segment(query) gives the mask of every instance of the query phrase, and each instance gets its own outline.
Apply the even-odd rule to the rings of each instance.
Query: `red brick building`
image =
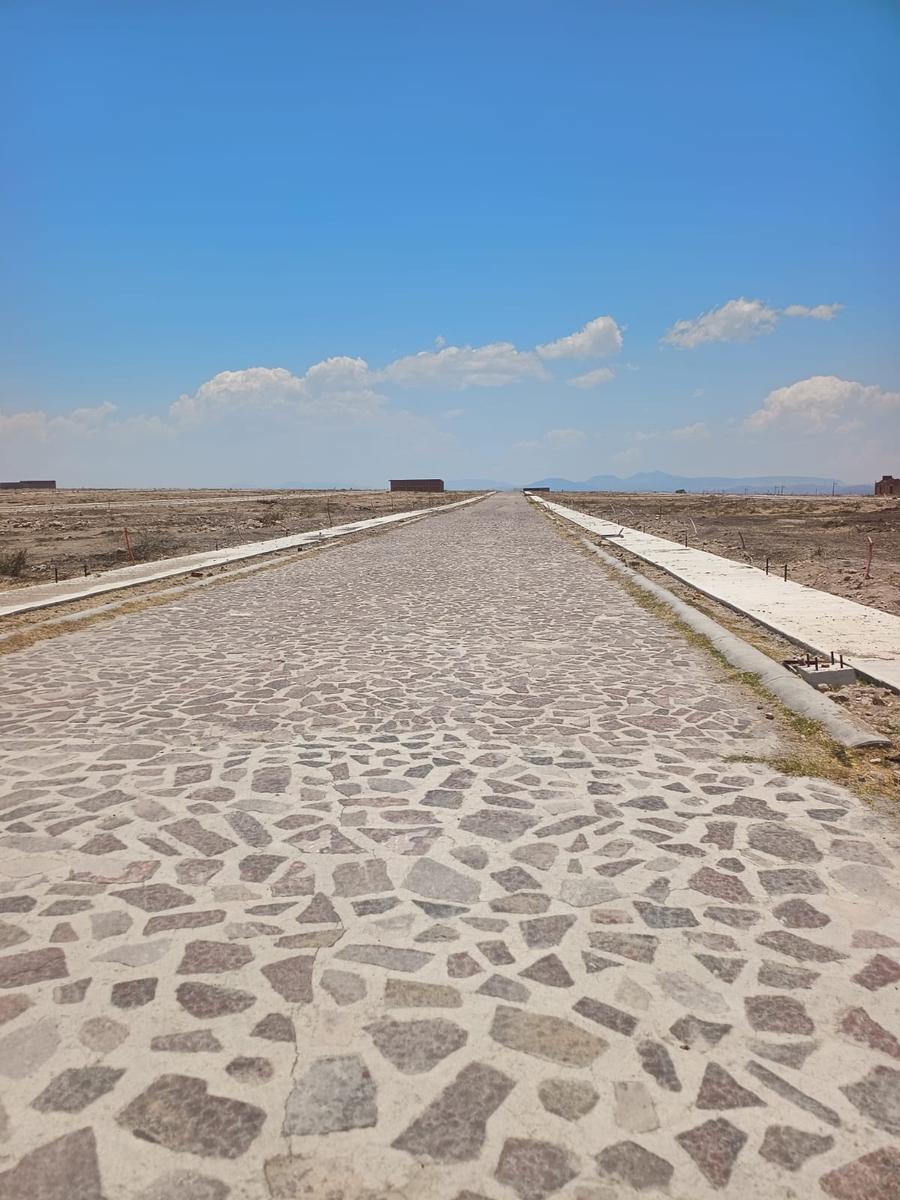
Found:
[[[22,480],[18,481],[0,482],[0,489],[7,490],[12,490],[55,489],[57,485],[55,480]]]
[[[890,475],[884,475],[881,480],[875,483],[875,496],[900,496],[900,478],[895,478]]]
[[[390,488],[391,492],[409,491],[416,492],[444,492],[444,481],[440,479],[390,479]]]

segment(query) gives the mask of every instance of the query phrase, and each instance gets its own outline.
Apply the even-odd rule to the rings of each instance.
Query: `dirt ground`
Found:
[[[63,489],[52,491],[0,491],[0,585],[4,588],[52,580],[55,566],[61,579],[102,570],[127,564],[126,528],[136,561],[148,561],[275,538],[321,528],[465,499],[474,493],[395,493],[368,491],[113,490]]]
[[[686,530],[689,545],[762,568],[769,556],[771,571],[781,573],[787,562],[789,579],[892,613],[900,614],[900,502],[897,498],[861,496],[825,497],[685,494],[559,493],[548,496],[555,502],[662,537],[682,542]],[[869,536],[874,543],[870,578],[865,578]]]

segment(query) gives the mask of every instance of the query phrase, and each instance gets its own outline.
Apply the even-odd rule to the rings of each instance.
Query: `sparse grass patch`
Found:
[[[7,554],[0,554],[0,576],[6,576],[14,578],[20,577],[27,565],[28,553],[26,549],[20,548]]]

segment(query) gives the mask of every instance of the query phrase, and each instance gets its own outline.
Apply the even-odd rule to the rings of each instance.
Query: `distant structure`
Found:
[[[440,479],[390,479],[390,492],[408,491],[415,492],[444,492],[444,481]]]
[[[5,490],[19,489],[23,490],[28,489],[56,489],[57,485],[55,480],[22,480],[18,481],[0,482],[0,489]]]
[[[533,486],[531,487],[524,487],[522,492],[532,492],[549,493],[552,489],[548,486]]]
[[[886,474],[881,480],[875,483],[874,490],[876,496],[900,496],[900,479]]]

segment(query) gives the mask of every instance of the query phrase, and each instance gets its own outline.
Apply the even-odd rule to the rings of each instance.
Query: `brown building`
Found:
[[[422,492],[444,492],[444,481],[440,479],[390,479],[390,491],[395,492],[403,491]]]
[[[57,485],[55,480],[23,480],[19,481],[0,482],[0,489],[6,490],[17,489],[27,490],[30,489],[55,489]]]
[[[875,483],[874,491],[876,496],[900,496],[900,478],[895,478],[890,475],[884,475],[881,480]]]

